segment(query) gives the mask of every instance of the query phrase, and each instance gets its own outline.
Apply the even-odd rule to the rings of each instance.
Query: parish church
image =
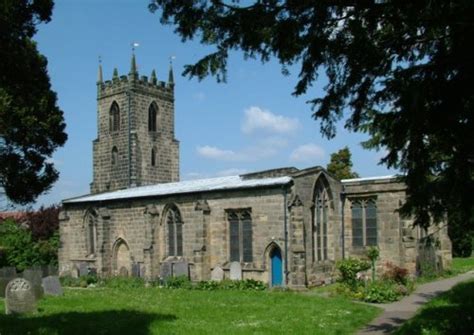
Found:
[[[179,142],[175,136],[174,81],[171,65],[167,82],[159,81],[153,70],[150,77],[139,75],[133,54],[129,74],[120,76],[115,69],[112,79],[104,81],[100,64],[97,85],[97,137],[93,142],[93,178],[89,195],[64,200],[60,220],[59,270],[61,275],[81,275],[94,272],[101,276],[135,276],[155,280],[180,275],[188,276],[192,281],[251,278],[263,281],[272,286],[303,288],[329,282],[334,278],[336,261],[351,257],[364,257],[368,247],[377,246],[380,251],[379,265],[390,263],[407,268],[413,274],[420,268],[420,253],[425,240],[435,241],[431,245],[431,258],[437,267],[447,267],[451,259],[451,245],[445,225],[426,231],[412,226],[412,221],[402,217],[396,212],[406,199],[405,186],[396,176],[390,176],[337,180],[320,166],[301,169],[290,167],[232,176],[197,180],[179,181]]]

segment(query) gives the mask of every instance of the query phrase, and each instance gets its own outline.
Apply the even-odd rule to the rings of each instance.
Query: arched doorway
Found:
[[[116,275],[127,277],[130,273],[131,269],[131,261],[130,252],[129,248],[127,244],[124,240],[121,239],[116,242],[115,251],[115,265]]]
[[[282,260],[281,251],[279,247],[278,246],[274,246],[271,251],[270,253],[271,273],[271,286],[273,287],[278,286],[282,286],[283,284],[283,273]]]

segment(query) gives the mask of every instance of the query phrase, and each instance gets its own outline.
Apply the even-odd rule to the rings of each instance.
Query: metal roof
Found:
[[[158,184],[125,189],[111,192],[89,195],[64,200],[63,204],[102,201],[124,199],[146,197],[170,195],[179,194],[201,192],[215,191],[239,189],[284,185],[290,183],[292,178],[287,176],[271,178],[251,179],[244,179],[240,176],[229,176],[223,177],[195,180]]]

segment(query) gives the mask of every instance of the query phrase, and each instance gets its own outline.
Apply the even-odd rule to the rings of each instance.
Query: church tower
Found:
[[[91,185],[91,193],[98,193],[151,184],[179,181],[179,142],[175,139],[174,126],[174,81],[172,68],[170,63],[168,82],[158,81],[154,69],[149,79],[145,76],[139,77],[134,53],[132,55],[130,71],[128,75],[119,76],[117,69],[114,69],[112,80],[103,81],[102,65],[99,64],[97,86],[98,116],[98,131],[97,138],[93,142],[93,181]]]

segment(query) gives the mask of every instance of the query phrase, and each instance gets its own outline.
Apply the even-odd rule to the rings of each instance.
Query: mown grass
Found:
[[[103,288],[99,289],[66,289],[64,297],[48,297],[39,301],[39,313],[20,317],[0,314],[0,335],[39,334],[79,334],[83,335],[102,334],[136,334],[140,335],[157,334],[351,334],[375,317],[381,311],[371,306],[353,303],[343,298],[327,298],[302,294],[294,292],[212,291],[208,292],[179,289],[174,290],[155,288],[114,289]],[[4,301],[0,299],[0,310],[4,310]]]
[[[470,256],[472,257],[462,258],[453,258],[451,267],[451,271],[455,274],[457,274],[464,273],[469,271],[474,270],[474,257]]]
[[[422,307],[415,317],[406,322],[395,334],[400,335],[410,335],[414,334],[433,335],[449,335],[474,334],[474,280],[457,285],[448,291],[435,298]]]

